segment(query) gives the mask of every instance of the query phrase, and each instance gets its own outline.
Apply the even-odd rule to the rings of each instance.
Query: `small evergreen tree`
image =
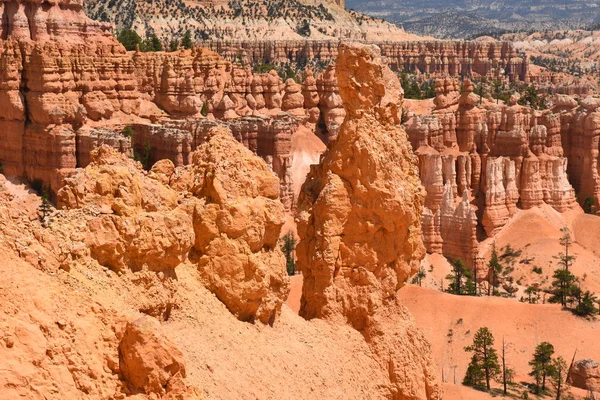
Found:
[[[311,29],[308,20],[304,19],[301,23],[297,25],[296,30],[297,33],[302,36],[307,37],[311,35]]]
[[[132,51],[136,50],[137,46],[142,44],[142,40],[140,36],[135,31],[128,29],[124,29],[119,33],[117,38],[120,43],[124,46],[127,51]]]
[[[552,295],[549,301],[553,303],[560,303],[563,307],[567,307],[570,297],[577,291],[578,287],[576,286],[577,278],[570,272],[569,268],[575,260],[574,256],[570,255],[569,251],[572,244],[572,240],[568,228],[565,227],[560,230],[563,234],[560,240],[560,244],[564,247],[564,251],[559,253],[558,257],[554,257],[558,260],[559,269],[555,270],[553,276],[554,280],[552,283]]]
[[[417,284],[420,286],[422,286],[422,281],[426,276],[426,272],[425,268],[421,266],[419,270],[412,280],[412,284]]]
[[[186,49],[191,49],[193,46],[193,42],[192,38],[191,33],[189,30],[185,30],[187,31],[185,32],[181,42],[181,46]]]
[[[52,204],[50,203],[48,193],[43,189],[41,197],[41,203],[38,209],[40,221],[45,228],[48,225],[52,211]]]
[[[163,50],[163,47],[162,43],[155,33],[151,33],[142,44],[142,51],[147,52],[158,52]]]
[[[204,102],[202,107],[201,110],[201,114],[203,117],[207,117],[209,110],[207,102]]]
[[[465,351],[474,353],[472,357],[463,382],[464,385],[476,387],[484,387],[487,391],[491,390],[491,380],[498,376],[501,372],[496,351],[493,347],[494,343],[494,339],[492,334],[487,327],[482,327],[475,334],[472,345],[465,347]]]
[[[577,298],[578,304],[573,310],[576,315],[585,317],[596,314],[598,310],[595,305],[596,301],[595,295],[588,291],[582,293],[579,290],[579,294]]]
[[[476,295],[476,287],[472,277],[472,271],[467,267],[461,259],[456,259],[453,263],[453,272],[445,278],[450,281],[448,292],[458,295]]]
[[[497,293],[496,288],[500,286],[500,281],[499,276],[503,269],[502,265],[499,260],[498,254],[496,248],[495,241],[492,245],[492,251],[490,260],[488,264],[489,278],[488,292],[488,296]]]
[[[561,400],[563,395],[567,388],[566,380],[568,371],[567,363],[563,358],[559,356],[558,358],[552,360],[549,369],[551,382],[556,391],[556,400]]]
[[[558,269],[554,271],[553,277],[554,279],[552,283],[551,297],[549,299],[549,303],[560,303],[563,307],[567,307],[571,297],[574,293],[578,289],[576,285],[577,279],[568,269]]]
[[[172,39],[169,44],[169,51],[172,52],[177,51],[179,48],[179,40],[175,38],[176,39]]]
[[[535,379],[535,393],[538,394],[546,390],[546,378],[551,374],[551,362],[554,351],[553,345],[548,342],[541,342],[536,348],[532,359],[529,363],[532,369],[529,375]]]
[[[130,126],[126,126],[123,130],[122,132],[123,136],[128,137],[130,137],[129,138],[133,136],[133,128]]]
[[[569,254],[569,251],[572,244],[572,241],[570,233],[567,227],[560,228],[563,235],[560,239],[560,244],[565,248],[564,252],[559,253],[558,259],[558,264],[564,268],[564,269],[569,270],[570,265],[575,261],[575,257]]]
[[[286,260],[286,269],[289,276],[294,276],[296,272],[296,268],[294,255],[296,244],[296,240],[293,234],[290,232],[283,237],[283,244],[281,248],[282,251],[285,256]]]

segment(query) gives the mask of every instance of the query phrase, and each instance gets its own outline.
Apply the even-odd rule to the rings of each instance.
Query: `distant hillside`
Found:
[[[576,29],[589,27],[600,22],[600,4],[594,0],[531,0],[527,1],[513,0],[434,0],[424,3],[418,0],[348,0],[347,7],[401,25],[408,31],[423,35],[429,35],[441,38],[471,38],[484,35],[497,36],[507,32],[522,31],[535,31],[565,29]]]
[[[318,2],[311,0],[268,0],[264,1],[248,0],[214,1],[169,0],[86,0],[85,5],[88,15],[97,20],[114,23],[117,29],[133,29],[143,36],[149,33],[156,33],[159,38],[168,39],[182,35],[186,30],[190,30],[195,38],[205,40],[228,39],[251,39],[286,40],[343,38],[373,40],[396,40],[405,38],[406,34],[393,24],[355,12],[345,11],[343,1]]]

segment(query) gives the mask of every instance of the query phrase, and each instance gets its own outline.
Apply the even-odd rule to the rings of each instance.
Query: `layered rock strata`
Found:
[[[340,94],[347,114],[336,140],[330,144],[320,164],[312,168],[300,194],[297,217],[300,240],[297,249],[298,265],[304,276],[304,282],[300,314],[306,318],[322,318],[351,326],[362,333],[374,352],[383,369],[389,371],[390,381],[385,397],[391,399],[439,399],[441,394],[425,340],[404,308],[397,304],[396,292],[417,269],[425,250],[422,244],[420,222],[425,194],[419,181],[417,166],[405,133],[399,126],[401,88],[397,77],[382,61],[379,49],[375,46],[357,45],[342,45],[336,68]]]
[[[583,177],[580,158],[572,157],[570,145],[579,130],[584,137],[582,119],[593,121],[593,106],[588,98],[577,112],[577,104],[560,95],[554,98],[555,106],[549,110],[537,111],[517,104],[518,98],[514,95],[507,104],[500,104],[475,96],[473,84],[465,79],[460,93],[458,83],[450,79],[436,81],[435,109],[432,115],[410,115],[405,125],[412,146],[419,159],[421,179],[427,191],[423,221],[424,240],[428,251],[443,254],[453,259],[460,258],[471,266],[477,251],[477,237],[496,234],[519,209],[527,209],[547,203],[561,213],[576,206],[575,189],[581,176],[589,189],[577,190],[593,197],[596,184],[593,172]],[[456,208],[461,218],[444,218],[444,213],[451,216]],[[588,160],[598,157],[589,153]],[[593,128],[589,127],[586,132],[592,132]]]
[[[392,69],[420,72],[420,73],[455,77],[475,74],[487,76],[500,69],[512,80],[526,81],[529,76],[529,63],[527,59],[519,58],[512,42],[454,41],[439,41],[412,40],[408,41],[369,41],[365,43],[377,45]],[[264,41],[223,40],[219,41],[206,41],[201,43],[203,47],[211,49],[230,61],[242,59],[246,64],[267,63],[305,62],[316,59],[326,62],[335,61],[338,56],[341,41],[318,41],[312,40]]]

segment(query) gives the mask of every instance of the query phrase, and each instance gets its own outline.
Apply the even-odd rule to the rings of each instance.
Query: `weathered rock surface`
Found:
[[[349,325],[361,332],[375,352],[382,368],[390,371],[389,399],[432,399],[441,397],[424,338],[416,330],[410,320],[402,319],[403,313],[397,314],[396,292],[417,269],[424,252],[421,236],[420,220],[424,199],[424,192],[420,184],[416,162],[405,133],[398,125],[401,88],[397,77],[383,64],[378,47],[362,45],[342,45],[336,68],[340,93],[346,112],[346,118],[335,141],[331,143],[320,164],[313,167],[300,194],[297,217],[300,240],[297,249],[298,265],[305,276],[300,314],[306,318],[322,318]],[[404,335],[396,333],[401,329]]]
[[[186,378],[185,367],[182,354],[161,332],[160,324],[151,317],[143,317],[128,323],[119,345],[119,359],[120,369],[126,381],[134,390],[147,394],[153,394],[164,395],[173,385],[172,380]]]
[[[570,382],[574,387],[596,392],[600,390],[600,364],[590,359],[580,360],[574,362],[571,368],[569,376]]]
[[[528,60],[519,57],[512,42],[495,42],[443,40],[435,41],[414,37],[397,40],[370,38],[360,38],[359,40],[376,45],[380,48],[383,57],[391,68],[399,71],[408,70],[436,76],[450,76],[455,77],[475,74],[492,77],[494,69],[501,68],[506,71],[510,79],[523,81],[530,76]],[[337,42],[321,40],[285,40],[276,42],[260,40],[210,40],[202,42],[202,46],[217,52],[226,59],[231,61],[241,58],[245,64],[265,63],[296,62],[317,59],[325,61],[335,61],[339,54],[339,47]]]
[[[266,164],[234,139],[229,131],[219,128],[209,133],[210,138],[193,156],[191,171],[193,185],[190,190],[203,200],[195,206],[194,215],[195,249],[200,255],[198,266],[199,275],[205,284],[239,319],[249,321],[259,320],[264,323],[272,324],[289,292],[289,284],[285,266],[285,260],[278,245],[281,228],[284,223],[284,208],[279,199],[279,180],[268,168]]]
[[[575,105],[559,96],[555,99],[556,109],[535,112],[530,108],[518,105],[516,96],[506,104],[496,104],[474,95],[472,82],[465,80],[462,93],[458,93],[458,83],[452,79],[436,80],[435,110],[432,115],[413,115],[405,124],[412,146],[419,158],[420,176],[427,192],[423,222],[424,239],[428,252],[441,253],[452,258],[460,258],[470,266],[478,250],[477,237],[485,232],[488,236],[496,234],[518,210],[541,206],[545,202],[561,213],[576,206],[575,191],[582,162],[568,155],[574,126],[582,126],[582,122],[570,122],[577,118],[584,118],[596,106],[589,99],[579,112],[574,112]],[[445,200],[447,210],[453,209],[459,204],[472,203],[473,213],[469,212],[461,218],[443,218],[443,213],[437,214]],[[592,197],[596,186],[592,173],[583,177]],[[460,238],[463,224],[468,225],[468,236]],[[444,194],[444,185],[450,185],[448,195]],[[456,243],[446,246],[446,239]],[[463,221],[468,214],[471,222]]]

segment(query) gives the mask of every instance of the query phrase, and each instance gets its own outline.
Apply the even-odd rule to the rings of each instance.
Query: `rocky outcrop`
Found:
[[[280,187],[278,178],[263,161],[236,141],[229,130],[222,128],[207,133],[206,141],[192,156],[192,164],[176,169],[171,160],[157,162],[148,173],[139,164],[105,145],[93,151],[90,165],[69,178],[57,196],[57,206],[85,220],[84,228],[79,234],[91,256],[101,264],[137,282],[144,282],[143,290],[137,298],[139,311],[167,319],[174,303],[176,288],[175,268],[187,260],[193,247],[202,281],[240,320],[273,323],[289,290],[284,258],[277,245],[284,218],[284,208],[279,199]],[[77,209],[83,211],[83,215],[74,214]]]
[[[161,396],[171,391],[174,385],[174,380],[186,378],[185,367],[182,354],[161,332],[160,324],[151,317],[143,317],[128,323],[119,345],[119,358],[120,370],[126,382],[130,385],[132,390],[146,394],[153,394]]]
[[[174,303],[176,292],[175,283],[176,279],[175,268],[186,260],[194,241],[191,215],[178,205],[178,193],[144,172],[139,164],[107,146],[103,146],[91,152],[91,164],[66,180],[66,185],[57,193],[57,207],[83,223],[75,237],[85,247],[81,248],[100,264],[116,272],[132,282],[144,282],[143,287],[133,283],[132,290],[138,292],[136,307],[139,311],[167,320]]]
[[[285,259],[278,246],[280,232],[284,222],[284,208],[279,199],[279,180],[268,168],[266,164],[234,139],[228,131],[222,128],[211,131],[209,141],[194,152],[191,169],[190,191],[203,200],[195,206],[194,214],[195,250],[199,253],[198,270],[203,283],[240,319],[246,321],[258,320],[272,325],[289,291],[289,286],[285,265]]]
[[[417,166],[405,134],[399,127],[399,104],[401,100],[401,88],[397,77],[383,64],[378,47],[361,45],[342,45],[336,68],[340,93],[346,112],[346,118],[340,129],[337,140],[331,143],[320,164],[312,168],[300,194],[297,217],[300,240],[297,249],[298,265],[305,276],[300,314],[306,318],[322,318],[349,325],[363,333],[382,366],[390,375],[387,399],[438,399],[441,394],[429,356],[428,346],[404,311],[396,302],[396,292],[417,269],[425,250],[422,243],[420,224],[424,193],[419,181]]]
[[[321,116],[319,127],[322,131],[326,143],[335,139],[344,120],[346,113],[338,89],[338,84],[335,66],[331,65],[322,73],[317,77],[317,88],[320,99],[318,104]]]
[[[574,362],[569,372],[569,382],[575,387],[595,392],[600,391],[600,364],[590,359],[580,360]]]

